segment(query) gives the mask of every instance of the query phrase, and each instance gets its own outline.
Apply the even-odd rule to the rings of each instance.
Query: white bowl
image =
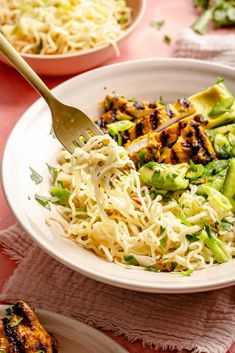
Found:
[[[169,273],[154,273],[146,271],[126,269],[102,259],[57,234],[56,230],[48,227],[45,222],[48,212],[34,200],[34,194],[47,195],[49,188],[49,178],[46,163],[55,164],[56,158],[61,147],[58,141],[49,134],[51,127],[50,112],[43,100],[39,99],[24,114],[15,127],[9,138],[3,157],[2,168],[2,176],[5,193],[8,202],[16,217],[32,238],[42,248],[65,265],[92,278],[112,285],[140,291],[164,293],[182,293],[209,290],[235,284],[235,260],[206,269],[194,272],[191,277],[186,277]],[[230,89],[235,93],[235,69],[223,66],[192,60],[174,59],[151,60],[135,61],[117,64],[94,70],[70,79],[53,90],[60,99],[69,104],[77,106],[94,119],[100,115],[98,102],[102,101],[106,93],[115,91],[127,97],[154,100],[162,95],[165,101],[171,101],[179,97],[188,96],[212,84],[216,81],[217,76],[222,76]],[[30,178],[30,166],[44,176],[44,182],[36,186]]]
[[[62,353],[122,353],[129,353],[114,341],[104,334],[97,330],[89,326],[78,321],[53,312],[37,309],[35,311],[41,323],[46,330],[54,335],[58,343],[59,352]],[[10,306],[0,305],[0,315],[2,318],[5,314],[5,309]]]
[[[47,76],[56,76],[76,74],[88,70],[92,68],[97,67],[112,57],[116,55],[113,45],[108,44],[92,49],[77,53],[61,55],[46,55],[26,54],[22,54],[22,56],[26,61],[34,70],[37,74]],[[126,0],[128,6],[130,6],[133,10],[132,14],[133,18],[132,24],[124,31],[122,35],[117,41],[117,45],[121,52],[121,50],[127,39],[142,19],[146,5],[146,0]],[[6,64],[11,65],[7,59],[0,52],[0,60]]]

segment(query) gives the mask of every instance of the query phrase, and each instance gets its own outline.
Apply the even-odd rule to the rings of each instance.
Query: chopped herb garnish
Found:
[[[30,177],[35,183],[35,184],[39,184],[43,181],[43,177],[32,168],[30,166],[29,168],[31,172]]]
[[[190,243],[191,243],[195,242],[199,240],[197,236],[195,235],[193,235],[187,234],[186,237],[189,242]]]
[[[163,104],[164,104],[163,99],[163,98],[161,95],[156,101],[156,103]]]
[[[168,35],[164,35],[163,39],[164,43],[166,43],[167,45],[171,45],[170,44],[172,40],[170,36]]]
[[[29,196],[26,198],[29,200],[31,200],[31,197]]]
[[[217,78],[216,84],[223,83],[224,82],[224,78],[219,76]]]
[[[191,276],[194,270],[192,269],[188,269],[186,270],[180,271],[180,274],[184,276]]]
[[[5,318],[8,320],[10,320],[12,315],[12,309],[13,308],[9,307],[7,309],[6,307],[6,311]]]
[[[41,38],[40,41],[38,45],[37,45],[35,49],[34,54],[40,54],[43,46],[43,42]]]
[[[206,115],[201,115],[199,120],[201,121],[199,122],[203,122],[208,121],[208,119]]]
[[[232,224],[225,219],[222,219],[220,222],[221,227],[225,230],[230,232],[231,230],[232,232],[233,228]]]
[[[68,201],[69,197],[70,197],[71,193],[67,188],[61,187],[52,186],[50,191],[51,193],[52,198],[49,200],[53,203],[54,203],[65,206]]]
[[[165,20],[154,20],[150,22],[150,26],[156,29],[160,30],[163,26],[165,24]]]
[[[124,258],[125,262],[126,262],[130,265],[135,266],[139,266],[139,264],[136,258],[132,255],[125,255]]]
[[[52,166],[47,163],[47,166],[49,171],[53,178],[53,181],[52,182],[54,183],[58,175],[59,171],[60,170]]]
[[[160,229],[160,235],[161,235],[165,232],[166,228],[164,228],[161,224]]]
[[[44,207],[49,210],[51,210],[50,203],[50,198],[48,197],[41,196],[37,194],[35,194],[35,199],[38,203]]]
[[[13,328],[19,325],[23,319],[24,318],[20,318],[19,320],[15,322],[10,324],[9,326],[12,328]]]

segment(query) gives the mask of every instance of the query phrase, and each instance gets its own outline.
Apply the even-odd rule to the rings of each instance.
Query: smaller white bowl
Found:
[[[22,56],[26,61],[34,70],[37,74],[45,76],[56,76],[69,75],[83,72],[92,68],[97,67],[109,59],[116,55],[115,49],[112,45],[108,44],[78,53],[58,55],[46,55],[26,54],[22,54]],[[122,35],[117,41],[117,45],[121,52],[126,40],[134,30],[142,19],[146,5],[146,0],[127,0],[127,5],[131,7],[133,11],[132,13],[133,19],[132,24],[124,31]],[[9,61],[0,52],[0,60],[6,64],[11,65]]]

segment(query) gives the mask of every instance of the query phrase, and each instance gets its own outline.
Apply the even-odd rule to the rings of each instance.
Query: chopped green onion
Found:
[[[50,203],[50,198],[48,197],[41,196],[37,194],[35,194],[35,199],[38,203],[44,207],[49,210],[51,210]]]
[[[148,267],[147,266],[146,271],[155,272],[160,272],[160,270],[154,267]]]
[[[11,307],[7,307],[6,310],[5,318],[8,320],[10,320],[12,315],[12,308]]]
[[[139,264],[135,257],[132,255],[126,255],[123,257],[125,261],[126,262],[130,265],[135,266],[139,266]]]
[[[180,274],[184,276],[191,276],[194,271],[193,269],[188,269],[186,270],[180,271]]]
[[[230,211],[232,208],[232,206],[230,202],[227,197],[226,197],[219,191],[212,187],[205,185],[200,185],[198,188],[197,192],[200,194],[204,194],[208,195],[217,206],[221,209],[225,211]]]
[[[16,327],[20,324],[23,319],[24,318],[20,318],[19,320],[15,322],[10,324],[9,326],[12,328]]]
[[[65,206],[68,201],[69,197],[70,197],[71,193],[67,188],[52,186],[50,190],[51,196],[53,197],[50,201],[57,204]]]
[[[52,181],[53,185],[54,183],[55,182],[59,172],[59,169],[56,168],[52,166],[47,163],[47,166],[49,171],[52,176],[53,180]]]
[[[190,179],[194,179],[193,180],[198,178],[203,174],[204,170],[204,166],[200,164],[194,164],[194,163],[191,159],[189,163],[190,165],[190,170],[187,172],[186,177]]]
[[[231,257],[224,245],[219,239],[215,237],[211,231],[210,226],[206,225],[205,227],[207,236],[207,238],[204,233],[204,239],[203,239],[205,243],[212,252],[215,260],[219,263],[223,263],[228,261]]]

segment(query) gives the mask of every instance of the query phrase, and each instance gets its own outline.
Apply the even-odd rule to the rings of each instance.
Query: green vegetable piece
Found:
[[[50,198],[48,197],[41,196],[37,194],[35,194],[35,199],[38,203],[44,207],[49,210],[51,210],[50,203]]]
[[[9,326],[12,328],[16,327],[20,324],[23,319],[24,318],[20,318],[19,320],[15,322],[10,324]]]
[[[207,128],[213,128],[224,125],[232,123],[235,121],[235,102],[231,107],[231,112],[225,112],[221,115],[210,117],[209,114],[212,110],[212,108],[216,106],[217,103],[219,103],[225,99],[229,98],[234,100],[233,96],[226,86],[221,82],[211,86],[204,90],[195,94],[188,98],[189,100],[194,106],[196,110],[197,114],[201,114],[208,118]]]
[[[197,7],[201,7],[203,9],[207,9],[209,5],[209,0],[193,0],[193,5]]]
[[[50,173],[53,179],[52,182],[54,184],[57,178],[59,171],[59,169],[52,166],[47,163],[47,166]]]
[[[135,266],[139,266],[139,264],[136,258],[132,255],[126,255],[122,258],[124,258],[125,262],[129,264],[130,265]]]
[[[225,219],[222,219],[220,222],[220,226],[225,230],[229,232],[231,232],[233,229],[233,225]]]
[[[212,9],[208,9],[192,24],[191,28],[197,33],[202,35],[206,33],[208,29],[208,25],[211,20],[212,20],[213,16],[213,11]]]
[[[226,262],[230,260],[231,256],[226,249],[223,243],[219,239],[215,237],[211,231],[210,227],[207,224],[205,227],[207,235],[207,238],[205,238],[205,243],[210,250],[212,251],[214,258],[218,263],[222,263]]]
[[[234,110],[230,108],[232,107],[234,102],[234,98],[233,97],[223,98],[220,102],[218,102],[213,106],[211,110],[208,114],[209,117],[216,117],[220,115],[224,114],[228,112],[232,112]]]
[[[67,188],[52,186],[50,190],[51,196],[54,198],[51,198],[51,202],[61,205],[65,206],[66,205],[71,194],[71,193]]]
[[[165,20],[154,20],[150,22],[150,27],[152,27],[158,29],[158,30],[162,28],[162,27],[165,23]]]
[[[145,150],[147,149],[143,149],[138,153],[137,160],[137,166],[139,170],[144,164],[144,156],[145,156],[147,151]]]
[[[8,320],[10,320],[12,315],[12,308],[11,307],[7,307],[6,310],[5,318]]]
[[[191,159],[190,162],[190,170],[187,172],[186,177],[190,179],[193,179],[194,180],[198,178],[203,174],[204,170],[204,166],[200,164],[194,164],[194,163]]]
[[[235,196],[234,198],[235,192],[235,158],[231,158],[229,162],[229,165],[225,179],[223,187],[223,195],[228,199],[232,206],[232,210],[235,211]]]
[[[34,168],[29,167],[30,171],[31,171],[30,178],[34,181],[36,185],[41,183],[43,181],[43,177],[33,169]]]
[[[160,272],[160,270],[154,267],[148,267],[144,270],[148,271],[153,272]]]
[[[185,189],[189,186],[189,181],[185,178],[188,170],[188,163],[183,163],[175,165],[165,164],[159,164],[155,162],[149,162],[140,168],[139,171],[142,182],[148,185],[156,187],[157,189],[170,190],[180,190]]]
[[[220,134],[216,134],[215,138],[214,139],[213,146],[215,150],[217,156],[223,158],[228,158],[230,155],[232,151],[232,148],[228,139],[225,135]]]
[[[41,38],[40,41],[38,45],[37,45],[35,49],[34,54],[40,54],[43,47],[43,42]]]
[[[186,270],[180,271],[180,274],[184,276],[191,276],[194,271],[193,269],[188,269]]]
[[[129,120],[121,120],[107,125],[108,129],[108,133],[117,141],[118,145],[122,145],[122,137],[120,133],[124,131],[128,130],[136,124]]]
[[[190,244],[191,243],[198,241],[198,236],[194,234],[193,235],[187,234],[186,237]]]
[[[197,192],[200,194],[204,194],[208,195],[217,206],[221,209],[225,211],[229,211],[233,208],[232,207],[231,203],[228,198],[224,196],[221,192],[207,185],[200,185]]]

